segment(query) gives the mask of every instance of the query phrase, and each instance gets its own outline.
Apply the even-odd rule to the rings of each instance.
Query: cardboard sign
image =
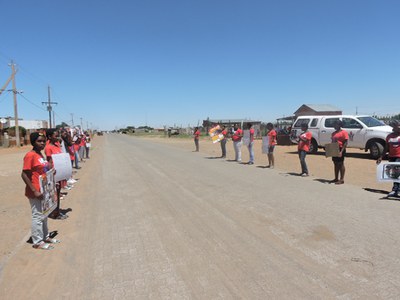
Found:
[[[269,138],[268,136],[264,136],[263,138],[262,136],[262,153],[265,154],[269,154]]]
[[[222,132],[222,131],[220,126],[218,125],[214,127],[213,127],[209,130],[209,134],[214,144],[220,141],[224,138],[224,135],[220,133]]]
[[[325,145],[325,156],[328,157],[339,157],[340,152],[339,149],[339,144],[337,143],[330,143]]]

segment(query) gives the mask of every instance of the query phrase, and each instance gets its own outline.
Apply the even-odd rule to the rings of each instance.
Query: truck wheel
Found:
[[[312,138],[311,143],[309,149],[309,153],[312,154],[316,154],[318,151],[318,146],[317,142],[313,139]]]
[[[376,159],[377,159],[382,156],[383,150],[384,152],[384,147],[381,143],[377,142],[372,142],[369,148],[370,152],[370,154],[371,158]]]

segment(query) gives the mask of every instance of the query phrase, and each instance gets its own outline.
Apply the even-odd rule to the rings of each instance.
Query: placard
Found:
[[[209,134],[211,138],[213,143],[216,143],[220,141],[224,138],[224,135],[220,132],[222,132],[221,127],[218,125],[216,125],[209,130]]]
[[[270,148],[269,142],[269,138],[268,136],[264,136],[263,138],[262,136],[262,153],[265,154],[269,154],[269,146]]]
[[[325,145],[325,156],[328,157],[339,157],[340,152],[339,149],[339,144],[337,143],[329,143]]]
[[[40,191],[43,195],[43,200],[41,201],[42,207],[42,211],[43,215],[47,217],[57,206],[57,195],[54,177],[54,169],[52,169],[45,173],[47,174],[41,175],[39,177]]]
[[[381,162],[381,163],[377,165],[377,180],[380,182],[400,182],[400,162]]]
[[[68,180],[72,175],[72,166],[69,154],[67,153],[61,153],[57,154],[52,154],[52,159],[54,167],[56,171],[55,177],[55,181],[58,182],[62,180]]]
[[[250,144],[250,130],[244,130],[243,132],[243,136],[242,140],[244,145],[247,146]]]

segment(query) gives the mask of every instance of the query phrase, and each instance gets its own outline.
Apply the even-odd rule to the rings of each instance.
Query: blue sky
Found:
[[[2,8],[0,54],[0,88],[12,72],[8,64],[12,58],[20,69],[16,77],[17,89],[25,91],[18,99],[20,117],[26,119],[48,119],[48,114],[41,102],[47,100],[47,85],[51,86],[52,100],[59,103],[55,108],[57,123],[64,121],[70,124],[73,113],[75,124],[80,123],[102,129],[113,129],[124,126],[195,125],[208,117],[212,119],[246,118],[272,122],[279,117],[291,115],[302,104],[330,104],[338,106],[346,113],[373,114],[383,115],[400,113],[400,1],[394,0],[290,0],[269,1],[183,0],[47,1],[0,1]],[[0,116],[13,116],[12,93],[6,92],[0,96]]]

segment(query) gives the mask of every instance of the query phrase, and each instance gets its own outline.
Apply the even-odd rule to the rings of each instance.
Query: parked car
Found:
[[[365,150],[365,152],[369,151],[372,158],[376,159],[381,156],[384,150],[386,142],[385,140],[387,135],[392,132],[392,128],[381,121],[371,116],[365,115],[326,115],[322,116],[299,116],[292,127],[291,136],[291,141],[297,144],[301,129],[301,125],[305,123],[309,125],[309,131],[313,134],[309,153],[316,153],[319,148],[324,148],[325,145],[331,142],[331,135],[335,130],[333,126],[335,121],[340,120],[343,122],[343,127],[349,134],[348,148],[356,148]]]

